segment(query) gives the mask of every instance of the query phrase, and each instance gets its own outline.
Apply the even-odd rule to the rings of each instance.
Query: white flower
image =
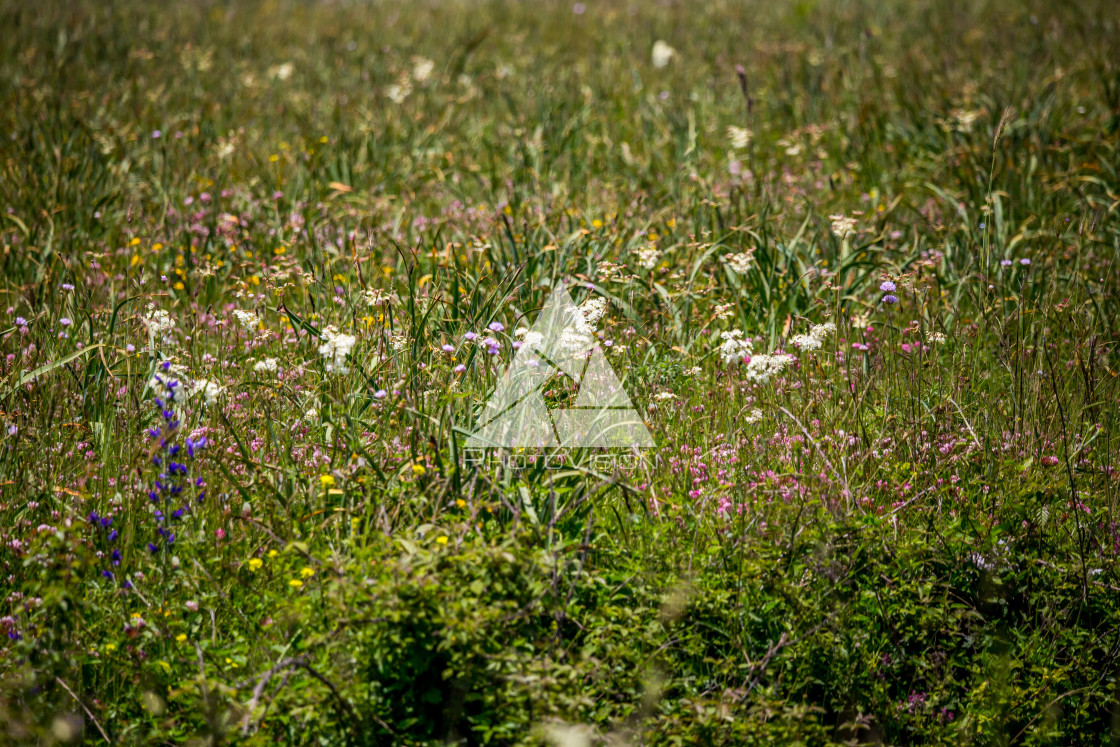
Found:
[[[432,60],[421,57],[415,58],[412,73],[413,78],[419,83],[423,83],[427,81],[435,68],[435,64]]]
[[[275,78],[282,81],[287,80],[291,75],[294,70],[293,64],[289,62],[284,63],[273,67],[270,71],[271,75]]]
[[[259,326],[261,322],[256,313],[239,309],[235,309],[233,314],[241,325],[247,329],[256,330]]]
[[[391,295],[380,289],[371,289],[363,292],[363,298],[366,304],[371,307],[377,307],[388,303],[391,299]]]
[[[827,321],[826,323],[812,326],[808,334],[801,334],[793,336],[790,340],[791,344],[797,347],[803,351],[812,351],[820,349],[824,341],[835,329],[835,324]]]
[[[733,126],[727,127],[727,135],[733,149],[739,150],[745,148],[749,145],[752,135],[750,129]]]
[[[402,333],[391,335],[390,344],[394,351],[401,351],[408,345],[408,339],[406,335]]]
[[[720,336],[723,341],[720,345],[719,349],[722,360],[728,364],[739,361],[743,358],[751,354],[753,345],[750,339],[743,339],[741,330],[735,329],[728,332],[723,332]]]
[[[586,324],[593,329],[604,315],[606,311],[607,305],[606,299],[599,297],[595,297],[584,302],[580,307],[580,311]]]
[[[763,419],[763,414],[761,410],[757,408],[754,408],[749,415],[744,418],[744,422],[748,424],[753,424],[759,422]]]
[[[928,333],[928,338],[929,342],[937,344],[944,343],[946,340],[946,335],[943,333],[937,331]]]
[[[726,319],[734,315],[736,306],[735,303],[731,302],[732,303],[720,304],[715,307],[714,314],[717,319]]]
[[[277,359],[273,358],[266,358],[257,362],[254,366],[253,370],[256,372],[269,373],[273,373],[277,371],[278,367]]]
[[[214,405],[219,397],[224,391],[224,387],[220,386],[216,382],[205,379],[201,379],[194,382],[189,389],[189,397],[193,397],[201,395],[206,405],[210,406]]]
[[[747,252],[740,252],[742,253],[724,255],[723,259],[734,272],[739,275],[744,275],[749,271],[752,261],[751,253]]]
[[[142,321],[153,337],[167,332],[175,327],[175,322],[170,317],[167,311],[155,308],[154,304],[149,304],[148,309],[148,315],[142,318]]]
[[[660,69],[666,67],[677,54],[676,50],[662,40],[657,40],[653,46],[651,55],[653,67]]]
[[[836,215],[830,215],[831,227],[832,232],[842,239],[856,232],[856,219],[838,214]]]
[[[636,251],[639,265],[646,270],[652,270],[657,264],[661,256],[661,252],[655,247],[647,247]]]
[[[309,423],[313,423],[318,420],[319,416],[319,411],[315,407],[311,407],[304,413],[303,420]]]
[[[772,376],[782,371],[792,360],[790,356],[784,354],[770,355],[759,354],[752,356],[746,370],[746,375],[749,380],[761,383],[767,381]]]
[[[407,77],[403,77],[399,82],[388,86],[385,90],[386,95],[396,104],[400,104],[404,102],[411,93],[412,87],[410,82]]]
[[[349,369],[346,365],[346,358],[356,343],[356,337],[340,332],[332,325],[325,328],[322,333],[322,343],[319,347],[319,354],[326,359],[325,370],[329,373],[349,374]]]
[[[660,400],[665,400],[674,399],[677,397],[674,393],[666,391],[662,391],[664,392],[659,392],[654,395],[654,398]]]

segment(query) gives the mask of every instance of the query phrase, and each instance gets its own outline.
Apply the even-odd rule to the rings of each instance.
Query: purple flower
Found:
[[[1020,260],[1020,264],[1024,266],[1027,266],[1031,264],[1031,260],[1028,258],[1021,258]]]
[[[62,317],[59,321],[61,326],[66,327],[71,326],[72,322],[68,317]]]
[[[477,339],[478,335],[472,331],[473,332],[468,332],[464,335],[464,339],[468,341],[472,341]]]
[[[448,344],[444,344],[440,349],[447,353],[452,353],[455,349],[453,345]]]
[[[1008,266],[1012,265],[1013,263],[1011,259],[1003,259],[1000,264],[1005,267]]]
[[[888,280],[884,282],[880,285],[880,291],[887,293],[892,293],[896,291],[896,286],[894,282]]]
[[[898,302],[898,299],[895,295],[888,294],[883,297],[882,301],[887,304],[894,304]]]
[[[488,329],[494,332],[501,332],[505,329],[503,324],[499,322],[495,321],[488,325]]]
[[[161,137],[163,133],[159,130],[154,130],[151,135],[153,139],[157,139]]]
[[[465,371],[467,367],[463,364],[459,364],[453,368],[453,372],[457,373],[461,373]]]
[[[374,396],[378,399],[383,399],[388,395],[385,389],[380,389],[375,392]]]

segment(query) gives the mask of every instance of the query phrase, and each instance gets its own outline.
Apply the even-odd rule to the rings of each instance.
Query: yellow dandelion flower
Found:
[[[289,586],[294,589],[300,589],[303,585],[303,581],[296,579],[291,579],[288,583]]]
[[[186,642],[187,638],[186,634],[180,634],[176,636],[176,641],[180,643]]]
[[[448,537],[441,535],[436,540],[437,544],[444,546],[448,544]]]
[[[309,578],[315,575],[314,569],[307,567],[303,567],[300,571],[301,577],[305,578]]]
[[[335,480],[333,476],[328,474],[324,474],[319,477],[322,487],[329,487],[335,485]]]
[[[251,558],[248,563],[249,570],[254,572],[261,568],[263,564],[262,560],[258,558]]]

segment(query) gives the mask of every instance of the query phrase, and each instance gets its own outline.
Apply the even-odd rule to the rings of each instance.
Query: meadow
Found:
[[[792,3],[556,0],[241,0],[168,3],[0,0],[0,740],[3,744],[368,745],[1120,745],[1120,508],[1117,482],[1120,314],[1120,23],[1110,2],[798,0]],[[605,467],[598,449],[570,449],[558,463],[528,452],[519,467],[463,459],[467,436],[557,281],[564,281],[657,445]],[[577,384],[558,376],[544,393],[550,407],[572,401]]]

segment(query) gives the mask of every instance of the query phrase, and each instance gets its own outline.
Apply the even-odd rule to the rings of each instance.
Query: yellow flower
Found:
[[[105,647],[105,652],[107,653],[111,653],[116,650],[117,647],[113,644],[107,644]]]
[[[426,469],[423,465],[417,464],[412,464],[412,470],[415,476],[421,476],[426,473]]]
[[[436,540],[437,544],[442,546],[447,545],[449,540],[447,536],[440,535]]]
[[[176,636],[176,641],[180,643],[186,642],[187,638],[186,634],[180,634]]]
[[[463,499],[459,498],[460,499],[456,499],[455,503],[458,508],[463,508],[466,506],[466,502]]]
[[[159,666],[163,668],[166,673],[170,673],[171,668],[168,662],[162,660],[157,662]]]
[[[263,564],[262,560],[258,558],[251,558],[248,563],[249,570],[254,572],[261,568]]]
[[[298,589],[303,586],[303,582],[298,579],[291,579],[288,583],[290,587],[294,589]]]
[[[335,480],[333,476],[328,474],[324,474],[319,477],[322,487],[329,487],[335,485]]]
[[[266,554],[270,558],[274,558],[278,556],[278,551],[274,549],[272,549]]]
[[[301,577],[305,578],[309,578],[315,575],[315,571],[309,567],[303,567],[300,572]]]

